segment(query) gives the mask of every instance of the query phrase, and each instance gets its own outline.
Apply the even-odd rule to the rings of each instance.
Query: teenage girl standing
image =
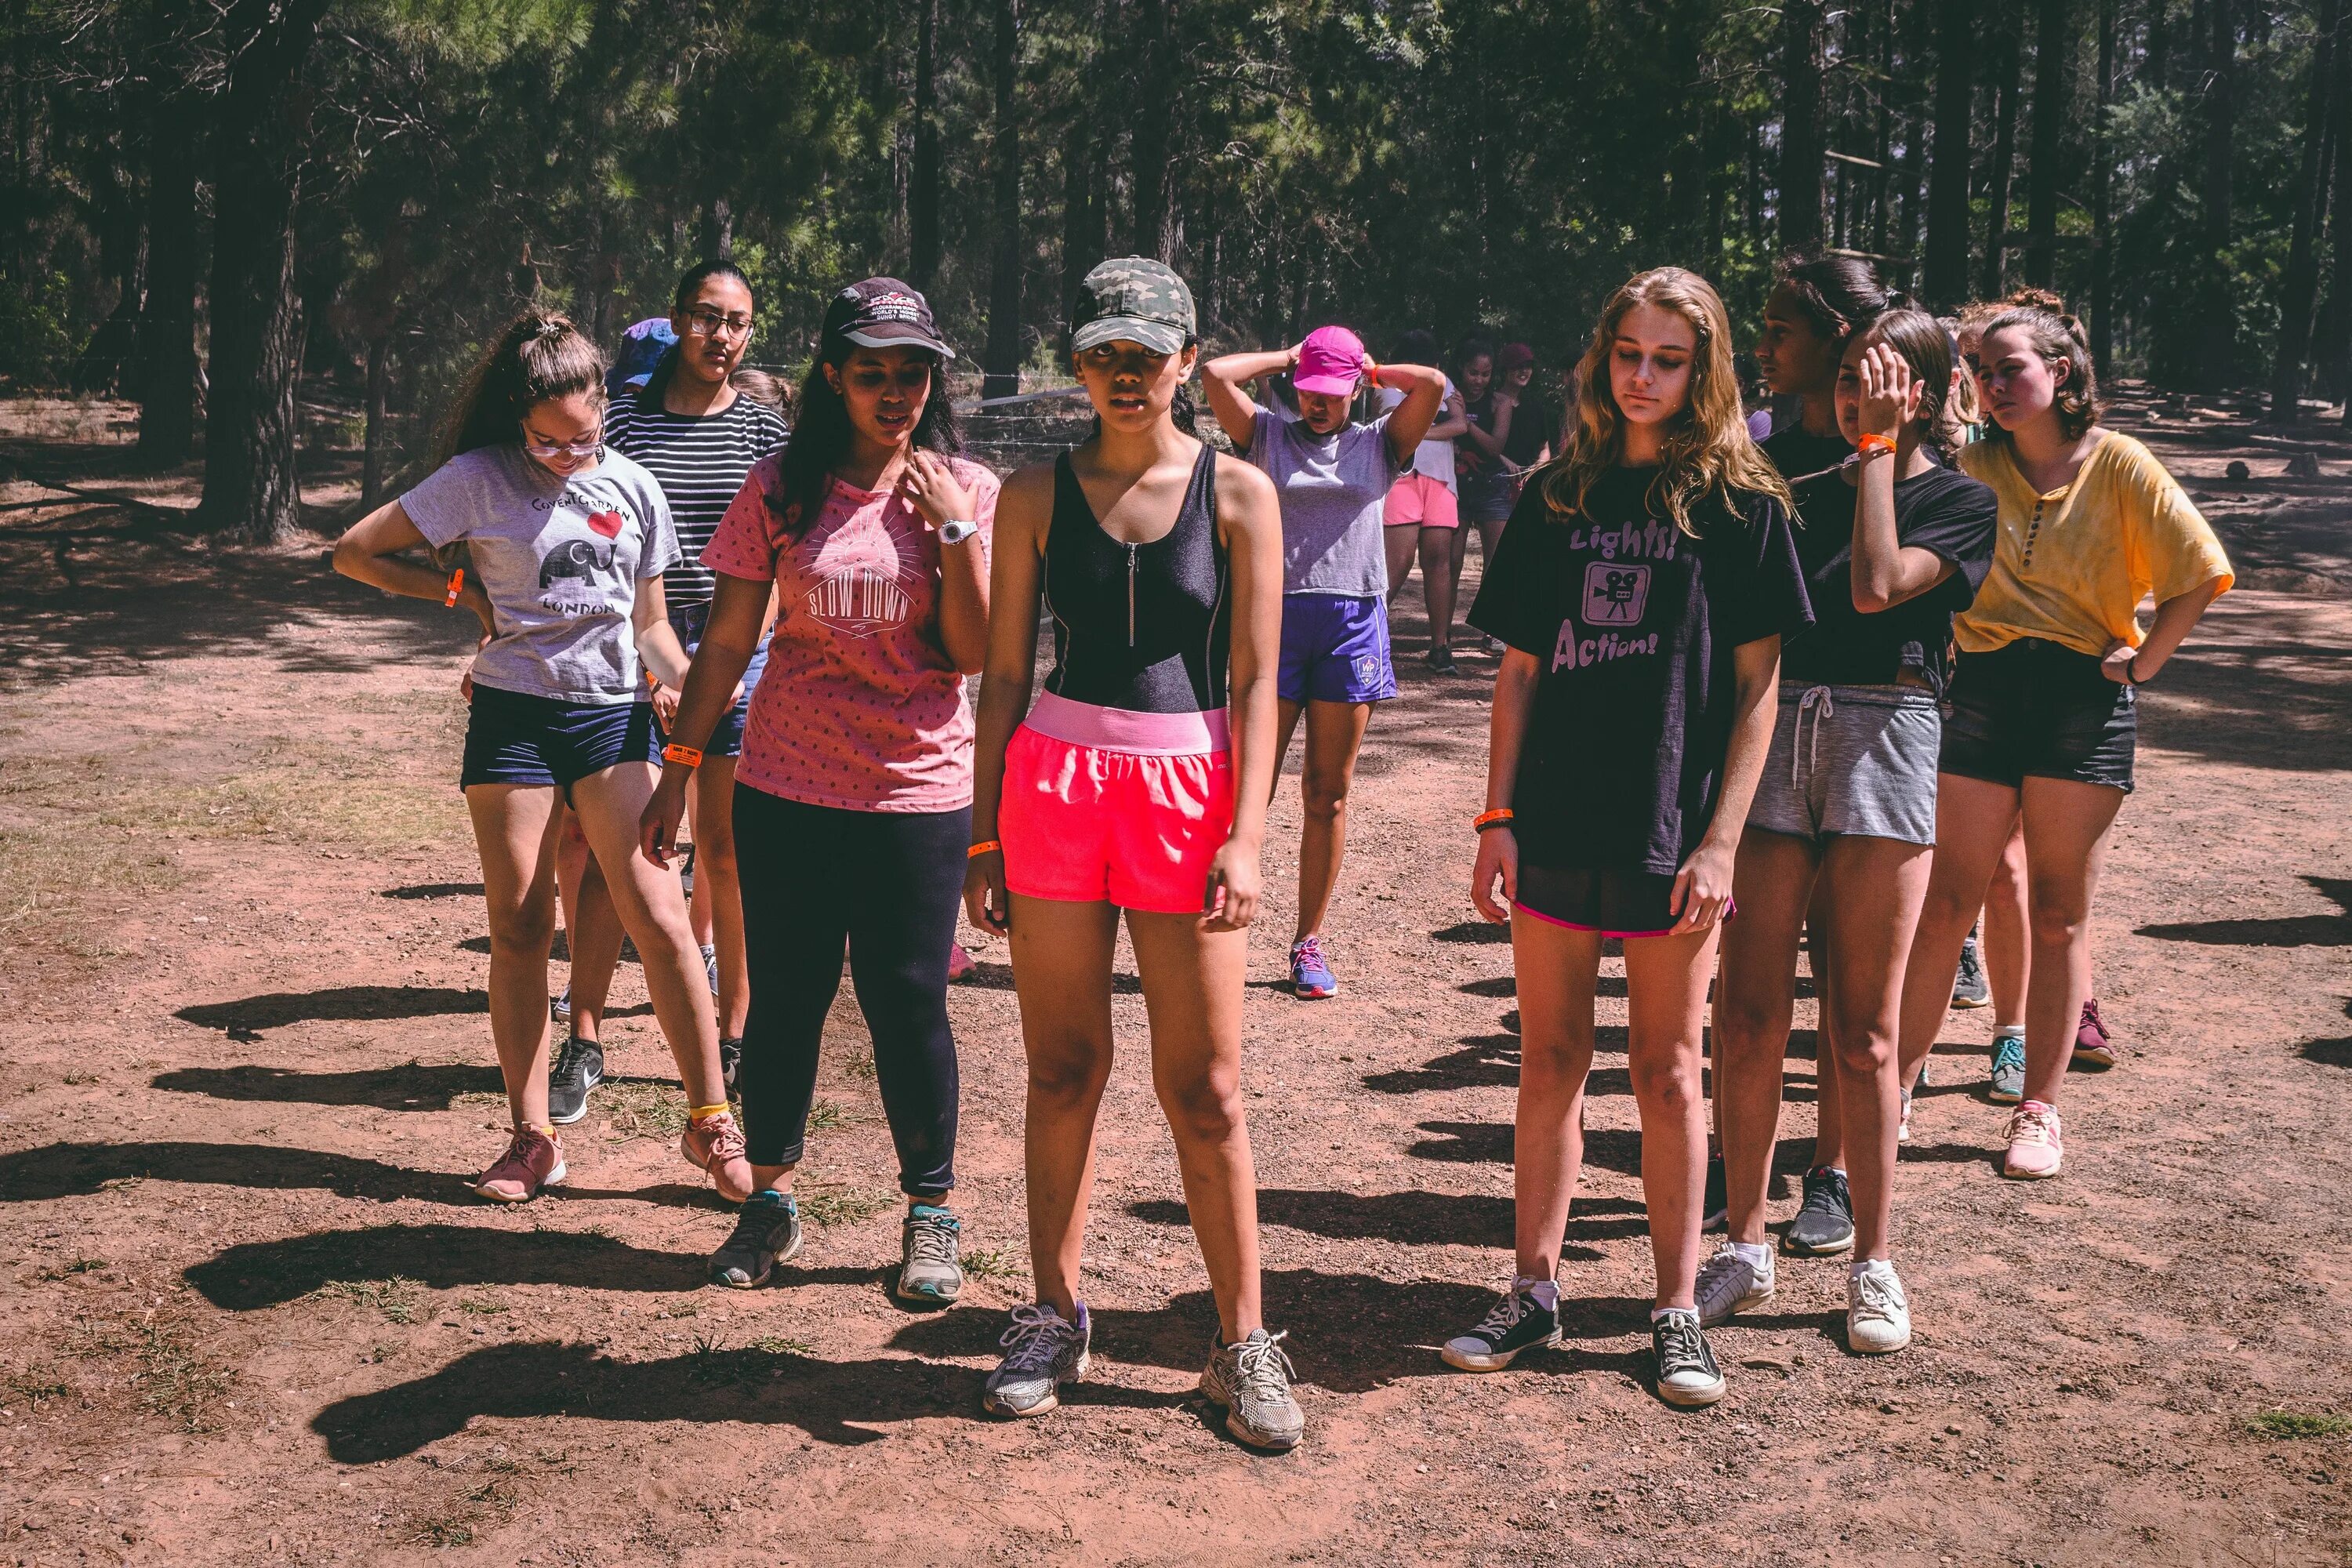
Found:
[[[917,1304],[943,1305],[961,1294],[960,1221],[951,1209],[960,1079],[945,995],[971,825],[973,730],[963,690],[987,654],[989,537],[998,485],[991,473],[962,458],[940,372],[950,354],[921,294],[896,279],[877,277],[844,289],[829,304],[789,446],[756,465],[703,553],[717,590],[679,708],[658,791],[643,814],[643,844],[658,859],[673,846],[690,775],[712,765],[709,747],[759,646],[772,595],[782,607],[744,733],[732,804],[752,988],[739,1080],[756,1190],[710,1267],[718,1283],[751,1289],[802,1243],[792,1178],[803,1160],[825,1018],[838,988],[845,944],[908,1204],[896,1294]]]
[[[1101,263],[1081,285],[1071,324],[1071,359],[1099,420],[1094,435],[1054,462],[1022,468],[1005,485],[999,511],[991,639],[980,704],[977,781],[966,904],[975,926],[1009,934],[1028,1067],[1025,1161],[1035,1304],[1016,1308],[984,1404],[1000,1415],[1036,1415],[1057,1406],[1059,1384],[1087,1373],[1091,1321],[1078,1290],[1097,1116],[1113,1058],[1110,973],[1123,910],[1150,1016],[1153,1080],[1176,1145],[1185,1202],[1206,1263],[1219,1325],[1200,1384],[1241,1441],[1273,1449],[1295,1447],[1304,1431],[1286,1357],[1262,1321],[1254,1167],[1239,1082],[1247,933],[1259,902],[1258,857],[1276,757],[1274,667],[1280,636],[1283,537],[1275,490],[1261,473],[1200,443],[1182,389],[1199,353],[1193,301],[1183,281],[1159,261],[1130,257]],[[1055,666],[1029,712],[1041,588],[1054,626]]]
[[[1897,310],[1852,338],[1837,383],[1840,427],[1859,450],[1850,463],[1796,481],[1800,552],[1817,622],[1784,656],[1773,744],[1741,839],[1734,888],[1741,917],[1727,927],[1715,1027],[1717,1107],[1728,1177],[1728,1238],[1700,1270],[1696,1294],[1703,1322],[1713,1324],[1774,1297],[1774,1258],[1765,1232],[1765,1194],[1777,1134],[1800,941],[1811,909],[1812,968],[1822,1016],[1815,1059],[1839,1075],[1853,1218],[1847,1322],[1851,1348],[1868,1354],[1898,1351],[1910,1342],[1909,1302],[1891,1260],[1889,1225],[1900,1113],[1896,1050],[1905,967],[1934,855],[1939,717],[1952,614],[1966,608],[1990,566],[1996,516],[1991,491],[1937,460],[1956,433],[1946,412],[1954,355],[1943,327],[1923,312]]]
[[[1290,350],[1226,355],[1203,366],[1202,377],[1211,407],[1229,437],[1274,481],[1280,499],[1285,555],[1276,759],[1286,752],[1303,712],[1306,721],[1298,910],[1288,961],[1294,994],[1303,998],[1329,997],[1339,989],[1319,935],[1336,888],[1344,850],[1348,796],[1372,704],[1397,695],[1386,610],[1383,508],[1391,488],[1436,419],[1447,384],[1440,371],[1412,364],[1376,365],[1353,331],[1327,325]],[[1248,382],[1287,371],[1299,405],[1296,419],[1259,406],[1244,389]],[[1365,381],[1406,394],[1401,405],[1369,422],[1351,422],[1349,406]]]
[[[1962,468],[1995,490],[2000,527],[1991,573],[1974,604],[1954,622],[1958,658],[1940,756],[1937,856],[1905,983],[1901,1062],[1906,1085],[1934,1044],[1950,999],[1959,951],[2015,820],[2022,815],[2032,931],[2022,1099],[2011,1120],[2004,1173],[2018,1179],[2056,1176],[2063,1166],[2063,1128],[2056,1103],[2091,988],[2088,920],[2109,830],[2134,782],[2137,687],[2158,678],[2167,661],[2234,575],[2217,537],[2175,481],[2140,442],[2099,426],[2095,376],[2085,338],[2074,319],[2023,307],[1988,321],[1979,353],[1978,392],[1993,428],[1961,452]],[[2158,602],[2153,624],[2141,627],[2136,607],[2150,593]]]
[[[649,474],[603,445],[604,358],[563,317],[526,312],[512,321],[476,370],[451,418],[446,461],[405,495],[362,519],[336,545],[336,569],[396,595],[466,604],[491,635],[475,658],[462,783],[479,849],[489,908],[491,1025],[515,1127],[507,1152],[471,1184],[486,1199],[522,1203],[564,1177],[564,1161],[547,1110],[550,1016],[546,973],[554,923],[557,807],[567,799],[605,872],[624,926],[638,948],[656,1017],[677,1059],[690,1109],[681,1152],[713,1176],[721,1197],[737,1202],[751,1190],[742,1138],[725,1100],[713,1010],[677,878],[636,851],[635,820],[654,788],[654,724],[643,671],[674,684],[685,679],[687,658],[666,617],[661,575],[678,557],[667,501]],[[464,544],[462,577],[397,558],[420,545],[437,552]]]
[[[1528,485],[1472,612],[1472,624],[1507,643],[1493,700],[1491,756],[1471,894],[1487,920],[1510,922],[1522,1024],[1522,1069],[1516,1121],[1517,1277],[1493,1311],[1443,1350],[1451,1365],[1489,1371],[1560,1336],[1558,1262],[1581,1158],[1583,1098],[1594,1047],[1594,1001],[1603,938],[1623,937],[1629,1000],[1629,1068],[1641,1120],[1643,1182],[1656,1274],[1653,1331],[1660,1397],[1680,1405],[1712,1405],[1725,1390],[1694,1304],[1706,1145],[1700,1038],[1719,924],[1730,907],[1736,849],[1771,738],[1780,639],[1811,620],[1790,524],[1788,490],[1746,432],[1725,308],[1705,279],[1672,267],[1637,275],[1612,296],[1582,363],[1578,425],[1564,455]]]
[[[1445,384],[1441,416],[1414,450],[1412,468],[1397,477],[1382,507],[1388,570],[1388,594],[1392,597],[1410,575],[1416,559],[1420,561],[1431,640],[1427,661],[1438,673],[1454,673],[1450,637],[1462,561],[1454,439],[1467,428],[1462,395],[1450,381]],[[1406,363],[1433,363],[1438,354],[1435,338],[1418,328],[1399,337],[1396,358]],[[1380,394],[1381,411],[1391,412],[1406,399],[1404,392],[1390,387]]]

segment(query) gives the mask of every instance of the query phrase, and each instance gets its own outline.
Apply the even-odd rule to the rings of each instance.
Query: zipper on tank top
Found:
[[[1130,649],[1136,646],[1136,594],[1139,545],[1130,542],[1126,546],[1128,556],[1128,616]]]

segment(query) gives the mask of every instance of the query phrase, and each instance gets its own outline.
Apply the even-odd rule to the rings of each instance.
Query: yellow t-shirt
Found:
[[[2071,484],[2042,495],[2021,473],[2007,442],[1979,441],[1961,447],[1958,467],[1992,489],[1999,501],[1999,531],[1990,574],[1969,608],[1954,620],[1954,636],[1963,652],[1985,653],[2021,638],[2042,638],[2098,658],[2116,640],[2137,647],[2147,635],[2136,620],[2138,603],[2151,590],[2159,604],[2218,578],[2226,592],[2235,577],[2216,533],[2158,460],[2136,438],[2103,430],[2101,439]]]

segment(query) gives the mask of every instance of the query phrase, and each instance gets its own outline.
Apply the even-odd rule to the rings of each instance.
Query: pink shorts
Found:
[[[1433,477],[1416,471],[1401,475],[1393,483],[1383,502],[1383,522],[1389,527],[1413,526],[1450,529],[1459,527],[1458,501],[1454,490]]]
[[[1147,714],[1081,703],[1044,693],[1008,745],[997,826],[1009,891],[1024,897],[1075,902],[1107,902],[1132,911],[1199,914],[1205,905],[1211,860],[1231,833],[1234,789],[1226,713]]]

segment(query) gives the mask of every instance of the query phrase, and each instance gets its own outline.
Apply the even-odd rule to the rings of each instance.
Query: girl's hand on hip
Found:
[[[2132,671],[2138,653],[2137,646],[2119,640],[2112,641],[2102,660],[2101,671],[2107,679],[2120,685],[2130,686],[2137,684]]]
[[[1493,923],[1506,923],[1509,919],[1509,906],[1516,897],[1519,855],[1513,829],[1507,826],[1489,828],[1479,835],[1471,890],[1474,904],[1484,918]],[[1495,895],[1498,879],[1502,894],[1498,900]]]

